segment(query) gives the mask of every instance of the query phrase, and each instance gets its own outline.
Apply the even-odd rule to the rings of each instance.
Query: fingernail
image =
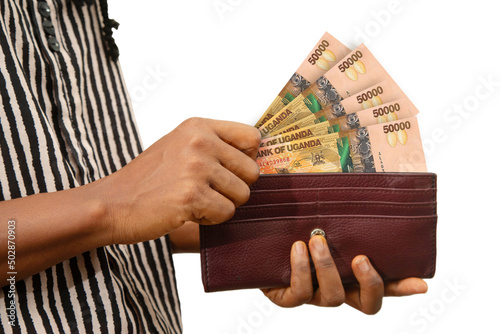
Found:
[[[358,268],[361,272],[365,272],[369,271],[369,265],[366,257],[361,258],[363,259],[357,261],[357,264]]]
[[[321,253],[324,249],[324,242],[322,237],[313,237],[313,244],[316,251]]]
[[[300,255],[301,255],[305,254],[305,247],[303,243],[302,242],[298,242],[296,243],[295,244],[295,252]]]

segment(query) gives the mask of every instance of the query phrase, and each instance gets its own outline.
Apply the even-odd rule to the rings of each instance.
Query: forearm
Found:
[[[85,252],[108,244],[111,239],[103,218],[106,214],[104,206],[97,198],[98,187],[94,185],[88,185],[78,188],[46,194],[40,194],[12,200],[0,202],[0,279],[2,286],[6,285],[7,272],[13,272],[8,266],[8,222],[15,219],[15,239],[10,241],[15,242],[15,269],[17,280],[23,279],[63,261]]]

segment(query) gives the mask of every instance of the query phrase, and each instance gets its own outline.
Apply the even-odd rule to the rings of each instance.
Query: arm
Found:
[[[109,226],[102,224],[106,214],[104,203],[96,195],[99,186],[93,184],[73,189],[53,193],[33,195],[23,198],[0,202],[0,259],[0,279],[3,287],[6,283],[7,273],[13,270],[8,269],[7,252],[8,220],[15,220],[15,268],[17,279],[22,279],[37,273],[55,264],[89,250],[109,244],[110,240]]]
[[[253,127],[237,123],[200,119],[190,119],[154,144],[122,169],[102,179],[82,187],[48,194],[39,194],[0,203],[0,278],[5,286],[7,269],[7,228],[9,220],[16,219],[16,279],[23,279],[69,258],[100,246],[123,243],[129,244],[158,238],[181,227],[187,222],[191,224],[214,224],[223,222],[232,216],[236,207],[247,201],[250,192],[248,186],[258,178],[259,170],[254,160],[260,141],[260,133]]]

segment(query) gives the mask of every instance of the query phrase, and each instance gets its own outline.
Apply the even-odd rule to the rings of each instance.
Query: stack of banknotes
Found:
[[[330,172],[426,172],[425,158],[417,120],[418,110],[364,44],[352,51],[326,32],[256,124],[262,135],[262,140],[257,159],[262,174]]]

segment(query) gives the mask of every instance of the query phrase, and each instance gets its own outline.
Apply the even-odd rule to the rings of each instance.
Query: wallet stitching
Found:
[[[357,193],[366,192],[378,194],[393,193],[403,193],[400,195],[409,195],[407,196],[416,195],[421,195],[425,198],[429,191],[435,200],[436,196],[436,188],[422,189],[407,189],[389,188],[392,190],[384,189],[370,189],[360,188],[358,189],[349,189],[349,192]],[[344,190],[330,189],[315,189],[316,195],[318,197],[320,191],[329,194],[340,192]],[[290,190],[273,190],[273,194],[261,193],[257,193],[260,195],[262,194],[268,196],[278,196],[284,193],[290,193]],[[298,189],[293,192],[310,192],[310,190]],[[253,192],[254,193],[259,192],[258,190]],[[268,190],[260,190],[263,191],[270,191]]]
[[[431,207],[435,209],[437,206],[437,202],[418,202],[414,204],[404,204],[406,203],[397,204],[400,202],[394,202],[394,204],[388,204],[372,203],[365,203],[361,202],[357,203],[343,203],[340,201],[327,201],[323,202],[318,200],[315,202],[308,202],[315,205],[316,203],[317,213],[319,210],[319,205],[322,204],[331,203],[335,202],[338,206],[351,207],[356,207],[358,206],[371,207],[404,208],[409,209],[407,208]],[[289,205],[295,205],[306,204],[307,202],[297,203],[284,203],[268,204],[251,206],[238,208],[237,212],[244,212],[253,211],[264,210],[277,207]],[[432,214],[436,214],[436,210],[434,210]],[[268,207],[264,207],[264,205],[268,205]]]
[[[358,203],[351,203],[347,204],[343,203],[338,204],[338,207],[349,208],[356,208],[362,206],[367,208],[400,209],[414,209],[421,210],[429,207],[433,209],[432,214],[436,215],[437,202],[423,203],[407,204],[385,204],[381,205],[377,203],[364,204]],[[238,212],[246,214],[253,213],[262,213],[266,211],[280,206],[283,208],[284,204],[293,204],[297,206],[303,203],[281,203],[268,207],[257,206],[253,207],[242,207],[238,209]],[[320,203],[329,203],[325,202],[316,201],[316,215],[320,215],[319,214]],[[365,216],[367,214],[359,214]]]
[[[203,239],[202,237],[203,243],[203,250],[205,261],[205,270],[207,281],[207,292],[211,291],[210,290],[210,271],[208,267],[209,266],[208,257],[209,252],[206,246],[206,239],[205,232],[206,232],[205,228],[202,228],[201,230],[203,235]]]
[[[410,188],[394,188],[372,187],[342,187],[334,188],[330,187],[326,188],[308,188],[286,189],[275,189],[277,190],[269,189],[264,189],[252,190],[252,195],[258,194],[259,195],[267,195],[271,193],[287,193],[291,191],[296,192],[315,192],[319,191],[326,192],[342,192],[349,191],[358,192],[362,191],[379,192],[430,192],[436,190],[435,186],[432,188],[416,188],[418,189]]]
[[[319,189],[317,189],[316,196],[317,194],[316,199],[316,216],[317,220],[316,222],[316,226],[319,227]]]
[[[363,179],[376,177],[379,178],[401,178],[422,179],[426,179],[426,180],[430,178],[432,183],[434,183],[434,178],[435,174],[419,175],[400,175],[396,174],[386,175],[381,175],[385,173],[374,173],[369,175],[356,175],[356,179]],[[321,178],[330,177],[330,174],[318,175],[297,175],[296,173],[296,178],[308,179],[313,178]],[[352,175],[339,173],[336,177],[341,178],[346,178],[353,177]],[[275,175],[265,177],[268,179],[277,179],[284,176]]]
[[[273,217],[264,221],[261,219],[244,220],[231,222],[227,222],[221,225],[215,225],[211,228],[223,227],[223,225],[227,225],[229,223],[232,225],[243,224],[247,224],[264,223],[268,221],[286,222],[290,220],[315,221],[313,220],[320,217],[327,218],[332,218],[362,219],[366,219],[384,221],[406,220],[427,221],[434,220],[438,217],[429,215],[425,217],[411,216],[405,216],[383,217],[378,216],[358,215],[317,215],[317,217],[286,217],[288,219],[284,219],[285,217]]]
[[[429,275],[434,274],[436,270],[437,252],[437,191],[433,193],[434,201],[436,204],[434,207],[434,213],[435,219],[434,217],[433,232],[433,238],[435,242],[433,244],[433,258],[434,260],[431,273],[429,273]],[[432,179],[433,188],[437,188],[436,187],[437,176],[435,174]]]

